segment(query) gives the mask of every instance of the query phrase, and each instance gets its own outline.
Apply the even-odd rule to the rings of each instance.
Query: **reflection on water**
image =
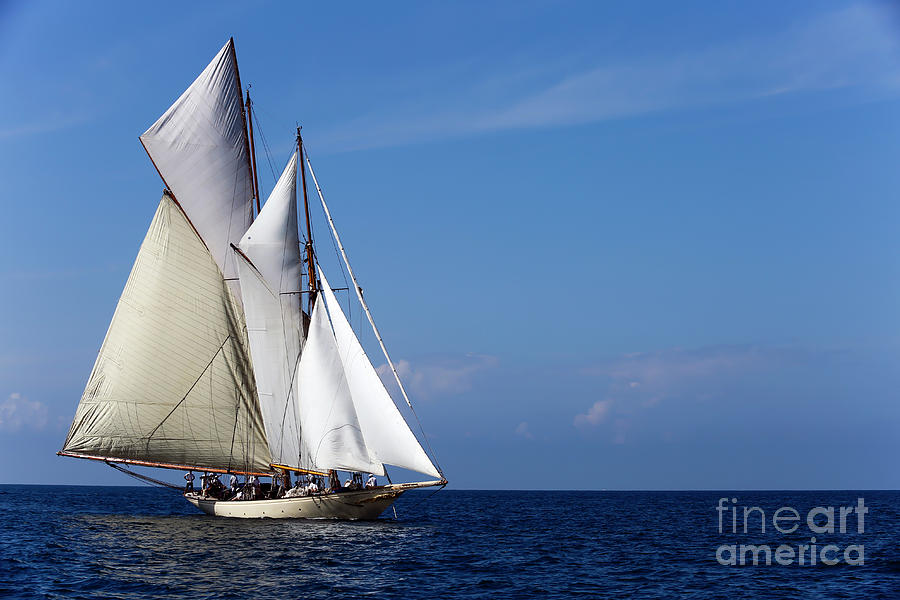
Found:
[[[658,597],[690,595],[697,598],[768,595],[812,598],[859,593],[868,598],[891,597],[900,586],[896,549],[900,534],[900,493],[866,492],[866,501],[871,507],[866,566],[849,568],[722,567],[715,562],[714,548],[722,542],[715,531],[717,492],[644,493],[554,492],[482,492],[444,491],[421,503],[426,494],[407,494],[396,503],[400,519],[366,522],[222,519],[202,515],[175,493],[154,488],[0,486],[0,596],[20,598],[289,598],[380,597],[479,598]],[[769,492],[741,498],[761,505],[838,505],[856,498],[853,492]]]

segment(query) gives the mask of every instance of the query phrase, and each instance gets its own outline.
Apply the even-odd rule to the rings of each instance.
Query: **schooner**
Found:
[[[260,206],[249,91],[245,103],[232,38],[176,102],[139,138],[166,187],[110,323],[60,455],[134,465],[256,477],[282,476],[290,472],[337,481],[337,471],[366,472],[389,478],[385,464],[411,470],[434,478],[426,481],[320,493],[297,497],[227,500],[188,490],[184,498],[210,515],[239,517],[375,519],[407,489],[446,485],[446,479],[408,425],[362,347],[319,263],[313,241],[306,181],[308,170],[356,294],[409,410],[411,403],[364,299],[297,129],[297,147],[265,203]],[[298,214],[298,177],[302,192],[306,234],[301,242]]]

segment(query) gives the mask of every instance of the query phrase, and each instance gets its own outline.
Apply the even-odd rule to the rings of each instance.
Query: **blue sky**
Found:
[[[251,84],[265,140],[259,154],[264,193],[288,157],[298,121],[358,276],[448,477],[457,488],[713,489],[718,488],[897,488],[900,484],[900,389],[898,152],[900,148],[900,12],[889,3],[614,3],[537,2],[352,4],[336,9],[243,3],[135,6],[124,3],[0,3],[0,174],[4,183],[0,263],[0,482],[131,483],[103,465],[55,457],[163,186],[137,140],[233,34],[244,84]],[[320,240],[326,240],[321,215],[315,214]],[[325,246],[326,265],[338,265]]]

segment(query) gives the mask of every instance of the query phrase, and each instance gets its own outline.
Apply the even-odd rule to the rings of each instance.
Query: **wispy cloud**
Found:
[[[489,83],[495,76],[510,80],[509,65],[502,74],[489,74],[442,103],[429,98],[426,93],[395,113],[385,111],[361,116],[329,132],[325,146],[335,151],[405,144],[484,132],[588,123],[667,110],[693,108],[769,98],[794,93],[857,88],[873,96],[900,92],[900,48],[882,6],[861,3],[831,12],[772,35],[738,40],[719,46],[688,50],[679,55],[647,57],[640,60],[599,60],[593,66],[576,73],[564,73],[558,60],[547,68],[558,70],[555,77],[532,65],[520,69],[534,84],[528,88],[517,81],[515,91],[503,96]],[[415,106],[430,106],[426,112]]]
[[[0,126],[0,142],[25,137],[54,133],[80,125],[89,121],[90,119],[87,115],[81,114],[64,115],[56,114],[49,114],[42,118],[29,122],[12,125]]]
[[[604,381],[605,389],[600,400],[596,401],[583,412],[575,415],[573,424],[580,429],[586,430],[603,426],[613,443],[625,443],[626,435],[640,414],[663,402],[674,400],[693,402],[706,400],[719,394],[723,388],[744,375],[769,368],[789,351],[782,349],[742,345],[738,346],[716,346],[690,350],[674,348],[656,352],[627,354],[591,366],[582,370],[580,374]]]
[[[41,430],[45,428],[48,422],[48,411],[46,406],[38,401],[32,401],[24,397],[19,393],[11,393],[4,401],[0,402],[0,431],[15,432],[25,428],[36,430]]]
[[[519,436],[529,440],[534,439],[534,436],[530,430],[529,424],[524,421],[518,424],[515,429],[515,435]]]
[[[596,401],[585,413],[576,415],[574,422],[576,426],[596,425],[605,421],[609,413],[612,403],[611,399]]]
[[[773,350],[741,345],[737,346],[718,346],[695,349],[674,348],[656,352],[628,354],[587,368],[581,372],[586,375],[607,377],[610,381],[609,393],[618,397],[640,398],[644,405],[653,405],[671,395],[680,393],[689,386],[693,389],[699,389],[725,376],[748,370],[771,358]]]
[[[427,400],[463,393],[471,389],[474,378],[483,371],[494,367],[499,363],[496,357],[478,354],[468,354],[463,356],[423,359],[413,362],[402,359],[396,363],[398,372],[404,385],[412,396]],[[391,391],[396,390],[396,383],[387,364],[383,364],[377,368],[379,375]]]

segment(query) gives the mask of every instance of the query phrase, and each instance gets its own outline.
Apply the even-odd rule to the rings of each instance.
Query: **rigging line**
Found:
[[[183,488],[179,486],[166,482],[141,474],[107,461],[104,461],[108,466],[114,468],[114,469],[141,481],[150,485],[154,485],[171,489],[180,493]]]
[[[421,498],[418,502],[407,508],[414,508],[418,506],[428,500],[433,496],[445,488],[447,484],[445,483],[436,489],[430,494],[423,498]]]
[[[257,125],[266,156],[267,162],[269,166],[272,173],[273,178],[277,182],[278,177],[276,175],[272,160],[270,149],[259,120],[256,114],[254,114],[253,118]]]
[[[293,295],[310,293],[310,290],[299,290],[301,291],[279,292],[279,295]],[[345,291],[349,290],[349,287],[340,287],[336,288],[332,288],[332,291]]]
[[[231,472],[232,465],[234,461],[234,446],[236,438],[236,434],[240,411],[240,403],[236,401],[235,410],[235,415],[232,438],[231,443],[231,448],[229,454],[229,460],[227,470],[229,472]]]
[[[209,362],[183,397],[170,411],[154,429],[148,434],[147,439],[146,448],[149,450],[150,441],[155,433],[185,400],[203,376],[209,369],[215,359],[220,353],[231,336],[227,336]]]
[[[209,379],[209,405],[210,415],[215,414],[215,402],[214,381],[212,375]],[[213,418],[212,421],[215,432],[215,440],[221,440],[218,429],[218,419]]]
[[[374,319],[363,297],[362,290],[354,274],[330,213],[310,162],[308,154],[306,152],[306,161],[315,186],[334,238],[341,252],[343,259],[346,264],[349,275],[354,284],[357,296],[368,319],[376,338],[387,361],[393,373],[399,388],[418,425],[435,467],[443,477],[443,472],[438,462],[422,425],[411,403],[403,385],[396,367],[389,355],[383,340],[375,324]]]
[[[287,397],[289,401],[285,403],[284,411],[282,417],[282,421],[281,425],[282,429],[281,451],[284,452],[284,430],[289,406],[294,409],[295,402],[290,402],[290,400],[294,399],[293,390],[293,386],[301,355],[298,351],[292,372],[287,392]],[[299,432],[298,433],[298,446],[300,441]]]

